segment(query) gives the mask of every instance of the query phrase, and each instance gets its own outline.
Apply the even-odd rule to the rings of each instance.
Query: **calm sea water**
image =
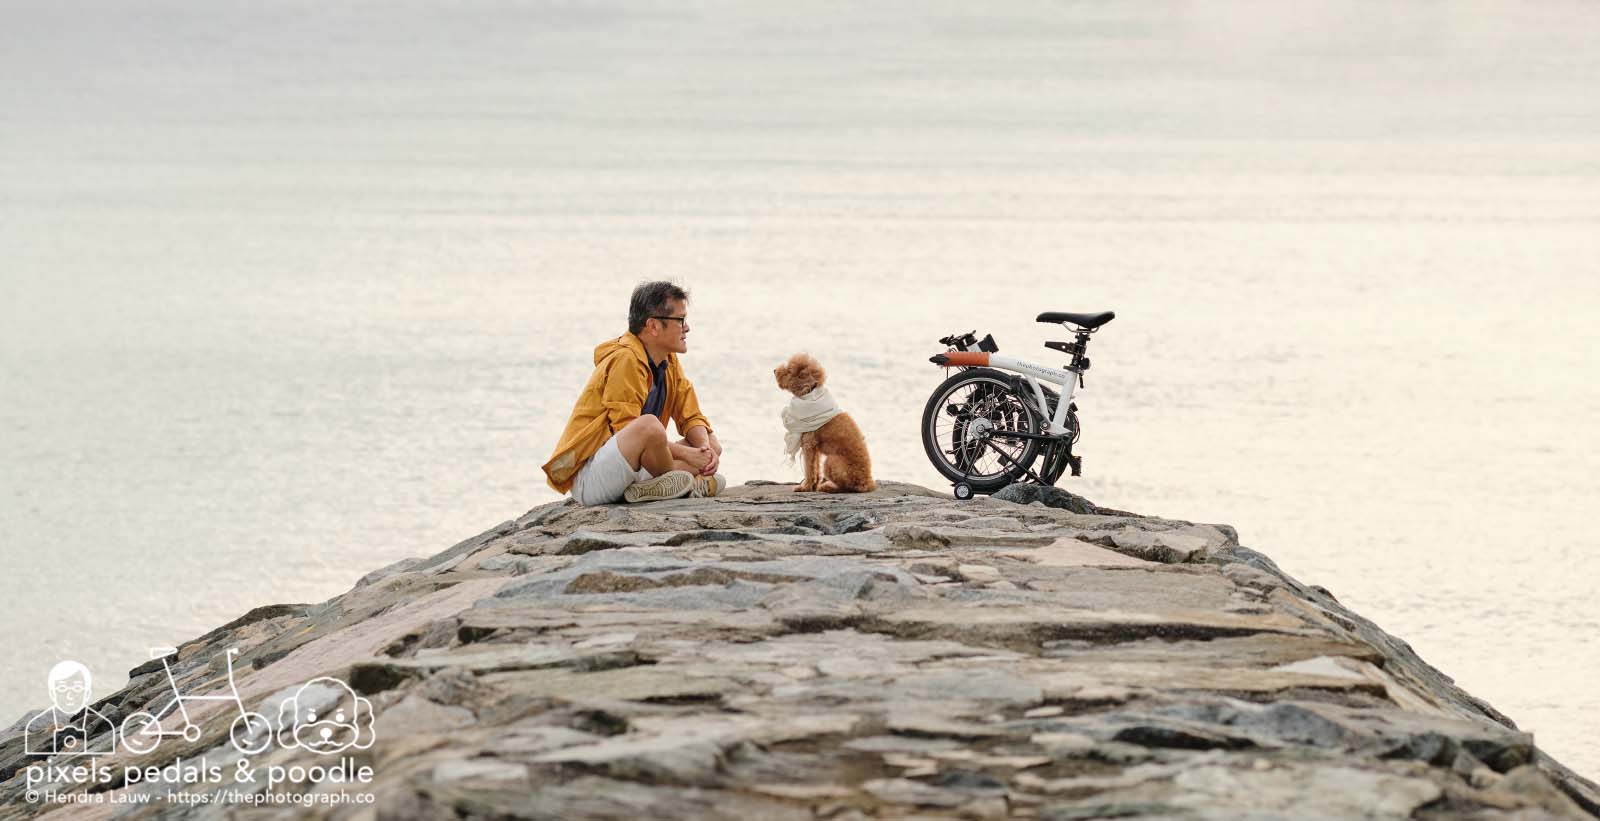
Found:
[[[1243,540],[1403,638],[1582,772],[1600,777],[1593,516],[1600,491],[1600,384],[1591,357],[1600,302],[1600,8],[1591,3],[1007,4],[998,12],[965,4],[473,3],[269,4],[208,1],[8,8],[0,48],[0,594],[9,651],[0,675],[0,724],[43,702],[46,670],[63,657],[88,663],[103,696],[155,645],[181,642],[263,603],[325,600],[374,567],[441,548],[553,497],[539,474],[599,340],[622,331],[627,291],[641,278],[674,277],[692,290],[689,372],[724,443],[730,479],[790,479],[770,369],[792,351],[809,349],[829,366],[834,393],[868,433],[879,476],[941,486],[916,439],[921,403],[942,374],[925,362],[942,334],[978,328],[1011,352],[1054,362],[1036,312],[1116,310],[1119,318],[1096,337],[1082,406],[1086,476],[1063,484],[1105,505],[1238,526]]]

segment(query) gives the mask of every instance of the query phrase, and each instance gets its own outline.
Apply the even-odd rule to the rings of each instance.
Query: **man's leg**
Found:
[[[721,477],[713,479],[695,477],[697,471],[687,463],[673,458],[664,425],[653,415],[644,415],[625,426],[611,441],[616,443],[617,451],[630,469],[647,471],[651,478],[634,481],[623,490],[623,500],[633,503],[673,499],[687,495],[714,496],[722,489]]]
[[[651,476],[658,476],[673,470],[685,470],[691,473],[696,472],[687,462],[673,460],[665,427],[654,414],[645,414],[635,419],[615,435],[619,451],[635,470],[642,468],[650,472]]]

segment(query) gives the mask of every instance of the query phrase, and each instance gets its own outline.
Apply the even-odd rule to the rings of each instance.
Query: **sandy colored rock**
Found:
[[[370,805],[312,805],[295,813],[326,818],[1102,818],[1588,817],[1600,813],[1600,789],[1539,751],[1532,737],[1325,591],[1294,580],[1229,527],[1122,513],[1060,491],[1011,490],[1026,505],[988,497],[957,503],[946,494],[886,480],[870,494],[796,494],[793,484],[745,484],[714,498],[586,508],[564,501],[543,505],[428,557],[392,563],[328,602],[261,607],[178,648],[173,674],[185,692],[221,692],[221,652],[236,647],[239,691],[248,708],[274,711],[314,676],[346,677],[371,704],[375,742],[355,755],[374,770]],[[118,753],[107,763],[163,766],[176,761],[222,767],[226,789],[263,791],[264,785],[233,783],[228,704],[197,705],[198,740],[165,740],[153,754]],[[55,810],[54,817],[248,817],[244,807],[208,803],[185,806],[98,803]],[[53,807],[26,801],[20,721],[0,735],[0,795],[7,817],[31,817]],[[118,716],[159,703],[169,688],[159,663],[134,670],[127,688],[102,702]],[[254,758],[259,766],[327,763],[306,749],[274,747]],[[109,802],[155,789],[118,783],[99,793]],[[320,688],[310,698],[318,709],[336,709],[336,693]],[[351,784],[294,788],[349,792]]]

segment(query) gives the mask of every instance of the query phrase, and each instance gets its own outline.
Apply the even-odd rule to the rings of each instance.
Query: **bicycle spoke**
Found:
[[[989,431],[1037,432],[1031,412],[1008,387],[986,380],[957,385],[939,400],[940,412],[930,420],[930,432],[945,463],[958,472],[975,480],[988,481],[1017,469],[1028,470],[1021,463],[1031,446],[1031,442],[997,441],[988,435]]]

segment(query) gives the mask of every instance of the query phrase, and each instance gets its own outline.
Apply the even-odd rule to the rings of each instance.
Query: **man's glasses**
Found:
[[[686,316],[681,317],[667,316],[652,316],[647,318],[663,321],[672,320],[681,323],[684,331],[689,330],[689,327]]]
[[[58,693],[65,695],[79,695],[86,691],[86,685],[80,682],[68,683],[62,682],[54,685],[53,690]]]

